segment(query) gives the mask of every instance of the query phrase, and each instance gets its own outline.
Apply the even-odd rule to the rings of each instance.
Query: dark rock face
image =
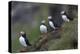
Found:
[[[68,15],[71,19],[72,20],[77,17],[78,13],[77,15],[78,11],[78,6],[77,5],[73,6],[75,5],[70,5],[69,7],[68,5],[68,9],[67,13]]]

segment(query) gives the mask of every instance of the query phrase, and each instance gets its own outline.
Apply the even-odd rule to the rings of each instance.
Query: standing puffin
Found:
[[[26,37],[26,33],[22,31],[21,30],[20,35],[21,35],[19,39],[20,44],[25,47],[30,46],[32,45],[30,44],[28,38]]]
[[[42,33],[46,34],[47,32],[47,26],[45,25],[45,21],[44,19],[41,23],[40,28],[41,33]]]
[[[64,22],[69,22],[70,20],[69,21],[70,18],[66,13],[65,11],[61,11],[61,16]]]
[[[49,24],[50,27],[54,29],[56,29],[56,27],[55,27],[51,16],[48,16]]]

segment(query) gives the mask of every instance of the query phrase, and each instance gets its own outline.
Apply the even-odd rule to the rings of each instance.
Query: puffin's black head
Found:
[[[21,36],[26,36],[26,33],[22,31],[20,33]]]
[[[52,16],[48,16],[48,20],[52,21]]]

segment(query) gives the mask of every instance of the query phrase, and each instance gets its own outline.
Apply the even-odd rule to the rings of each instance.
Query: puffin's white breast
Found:
[[[54,23],[51,21],[49,21],[49,25],[54,29],[55,29]]]
[[[45,25],[41,25],[40,28],[41,33],[47,33],[47,27]]]
[[[24,38],[21,36],[19,39],[20,42],[22,46],[27,47],[27,45]]]
[[[69,22],[69,20],[66,15],[62,15],[62,19],[66,22]]]

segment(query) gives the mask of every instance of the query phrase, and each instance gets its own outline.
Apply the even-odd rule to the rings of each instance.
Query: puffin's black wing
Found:
[[[31,46],[31,45],[27,37],[26,38],[26,34],[23,35],[23,36],[27,45],[30,46]]]
[[[31,46],[31,45],[28,39],[26,38],[25,37],[26,44],[30,46]]]

